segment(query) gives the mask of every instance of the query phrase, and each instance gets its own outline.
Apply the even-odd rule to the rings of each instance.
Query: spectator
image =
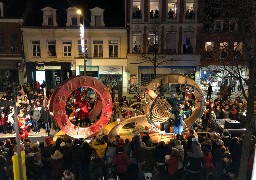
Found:
[[[216,142],[216,146],[217,146],[213,151],[213,160],[215,169],[214,172],[214,179],[216,180],[220,180],[221,176],[221,174],[223,162],[224,153],[223,152],[222,147],[224,144],[225,143],[221,140],[219,138]]]
[[[182,159],[181,155],[178,149],[174,148],[172,148],[171,153],[171,154],[168,160],[167,159],[168,172],[171,178],[171,179],[175,180],[178,179],[178,173],[179,163]]]
[[[117,175],[118,176],[120,180],[125,180],[127,179],[128,167],[129,163],[129,159],[127,153],[125,153],[123,152],[123,148],[119,148],[118,150],[118,154],[113,158],[113,162],[111,162],[115,165],[116,169]]]
[[[62,178],[63,173],[65,169],[65,162],[63,158],[63,155],[59,152],[61,151],[55,150],[54,154],[51,156],[50,163],[51,171],[50,169],[51,178],[54,180],[58,180]]]
[[[187,152],[188,160],[188,164],[189,164],[187,168],[189,173],[189,179],[200,179],[201,175],[201,167],[203,155],[201,148],[201,147],[200,143],[199,143],[197,138],[192,138],[192,150],[191,152]]]
[[[101,159],[98,155],[98,154],[95,149],[92,149],[92,154],[90,162],[89,173],[90,180],[100,180],[98,179],[102,178],[101,160]]]
[[[206,145],[203,149],[203,167],[202,171],[203,177],[204,180],[208,180],[209,176],[209,172],[210,174],[214,169],[213,161],[213,157],[211,151],[211,149],[208,149],[209,147],[207,149]]]
[[[68,169],[64,170],[64,171],[63,175],[62,180],[75,180],[74,175],[69,169]]]

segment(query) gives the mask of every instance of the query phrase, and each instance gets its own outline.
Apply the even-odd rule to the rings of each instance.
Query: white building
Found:
[[[104,18],[104,9],[98,8],[98,7],[91,9],[91,15],[88,28],[86,25],[84,31],[84,40],[81,41],[80,32],[80,24],[86,24],[82,14],[78,15],[76,6],[67,8],[66,17],[66,23],[64,27],[58,26],[58,10],[50,7],[43,8],[42,26],[22,26],[23,35],[24,49],[26,60],[26,73],[25,82],[40,81],[46,80],[53,87],[71,76],[84,74],[84,54],[86,57],[86,74],[99,79],[108,86],[116,86],[121,84],[122,86],[123,93],[126,93],[128,84],[127,75],[127,31],[125,28],[105,27]],[[83,42],[86,51],[85,55],[82,51],[82,46]]]

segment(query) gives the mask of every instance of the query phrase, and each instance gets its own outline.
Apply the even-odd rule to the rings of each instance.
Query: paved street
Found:
[[[41,129],[39,133],[40,134],[34,134],[34,133],[32,130],[29,134],[28,139],[30,139],[32,143],[36,143],[37,141],[41,142],[42,141],[44,142],[45,137],[49,136],[47,135],[49,134],[44,132],[46,131],[43,129]],[[6,138],[14,139],[16,138],[16,134],[8,134],[10,133],[6,134],[0,133],[0,139],[8,139]],[[50,132],[50,136],[54,136],[56,133],[56,131],[52,130]]]

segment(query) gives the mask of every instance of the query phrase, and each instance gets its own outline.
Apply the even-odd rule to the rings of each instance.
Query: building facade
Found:
[[[22,19],[7,17],[9,16],[5,16],[5,12],[4,5],[1,1],[0,4],[0,65],[1,63],[0,70],[0,91],[5,91],[9,88],[10,88],[13,82],[16,85],[22,82],[23,76],[22,78],[23,72],[22,74],[23,68],[23,58],[22,49],[21,36],[22,38],[20,27],[23,21]]]
[[[127,52],[127,32],[125,28],[107,27],[105,26],[104,17],[104,9],[97,7],[90,9],[89,26],[84,26],[86,22],[82,14],[77,13],[78,8],[74,7],[68,7],[66,10],[66,21],[64,26],[58,26],[58,10],[51,7],[45,7],[41,9],[43,13],[42,22],[42,26],[22,26],[24,42],[24,49],[26,60],[26,77],[25,82],[30,83],[34,81],[47,82],[49,86],[54,87],[71,76],[84,74],[84,65],[86,65],[86,75],[92,76],[101,80],[106,86],[115,87],[119,86],[124,93],[126,93],[128,84],[127,75],[127,60],[126,56]]]
[[[138,79],[138,84],[146,85],[153,77],[156,70],[156,76],[160,76],[171,73],[179,73],[184,74],[196,79],[197,75],[197,71],[200,61],[200,55],[196,53],[195,48],[197,44],[196,38],[199,25],[197,21],[197,0],[126,0],[126,18],[128,33],[128,53],[127,57],[128,61],[128,69],[130,76]]]
[[[228,7],[221,7],[223,8],[215,7],[222,13],[215,13],[218,11],[210,4],[205,4],[204,1],[200,1],[199,8],[206,11],[200,11],[200,15],[198,19],[201,25],[198,29],[197,42],[196,52],[201,54],[201,59],[199,72],[200,78],[200,83],[204,89],[207,89],[207,86],[210,82],[216,92],[217,92],[222,84],[229,85],[234,84],[237,86],[240,84],[231,74],[230,72],[239,72],[244,79],[248,79],[248,70],[246,62],[248,57],[245,57],[244,48],[244,40],[247,35],[241,31],[241,27],[239,27],[239,21],[238,17],[240,16],[235,10],[229,11]],[[230,12],[234,12],[233,16]]]

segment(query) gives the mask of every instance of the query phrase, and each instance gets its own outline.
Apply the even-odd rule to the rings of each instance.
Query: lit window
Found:
[[[54,40],[50,41],[48,41],[48,57],[56,57],[56,41]]]
[[[149,34],[148,39],[148,52],[150,53],[154,53],[158,51],[158,41],[159,43],[158,39],[158,35],[154,34]]]
[[[40,41],[32,41],[32,47],[33,57],[40,57],[41,52],[40,51]]]
[[[159,19],[159,0],[150,0],[150,18],[153,19]]]
[[[220,48],[219,46],[220,54],[220,58],[227,58],[228,54],[228,42],[223,42],[221,43],[220,44]]]
[[[94,49],[94,55],[92,56],[97,57],[103,57],[103,41],[101,40],[95,40],[93,41]]]
[[[134,0],[133,3],[132,9],[133,7],[132,12],[133,13],[132,16],[134,19],[141,19],[142,17],[141,4],[141,0]]]
[[[171,19],[176,19],[177,17],[177,0],[168,0],[168,18]]]
[[[205,51],[213,51],[214,49],[214,42],[206,42],[205,45]]]
[[[64,41],[63,44],[63,56],[66,57],[71,57],[71,51],[72,45],[71,41]]]
[[[206,42],[205,45],[205,52],[206,50],[205,58],[208,59],[213,58],[214,44],[214,42]]]
[[[185,19],[194,19],[195,18],[194,5],[194,0],[187,0],[186,2],[185,9],[186,7],[185,12]]]
[[[237,58],[241,57],[242,50],[243,46],[242,48],[243,45],[242,42],[234,42],[234,57]]]
[[[110,40],[109,43],[109,57],[118,57],[118,41],[116,40]]]
[[[132,47],[133,49],[133,53],[140,53],[141,51],[141,34],[139,33],[133,33],[132,42],[133,40],[132,44],[133,43]]]

